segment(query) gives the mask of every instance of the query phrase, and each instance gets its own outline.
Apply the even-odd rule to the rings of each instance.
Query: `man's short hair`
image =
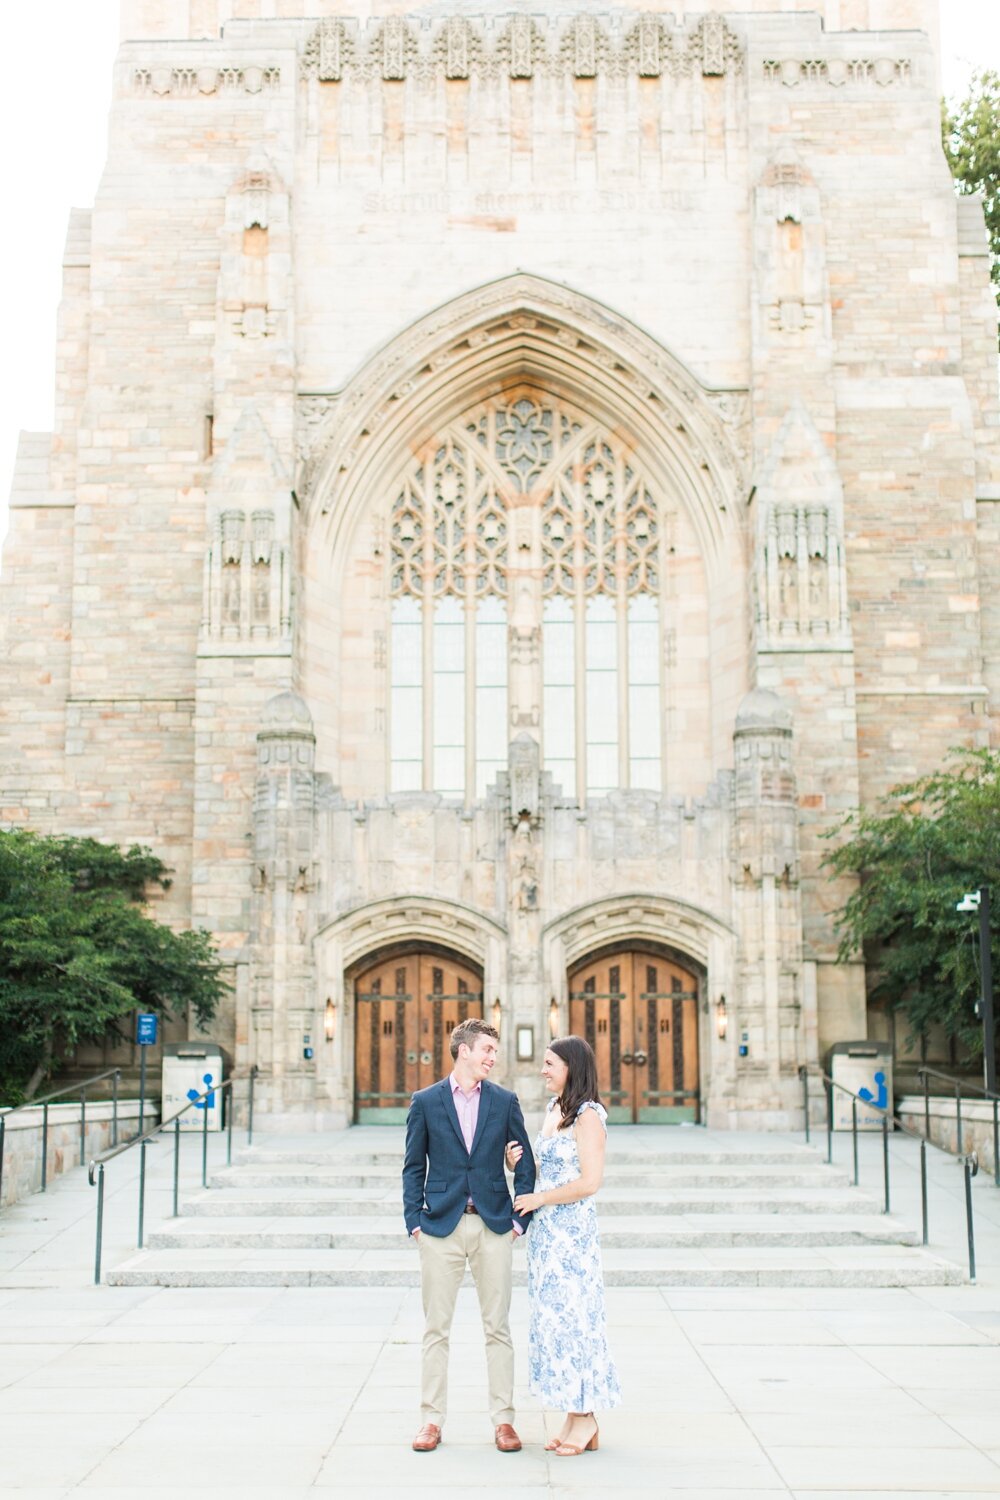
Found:
[[[497,1029],[481,1018],[470,1018],[460,1023],[453,1029],[450,1039],[450,1051],[453,1059],[457,1061],[460,1045],[464,1043],[471,1048],[475,1045],[475,1038],[479,1035],[486,1035],[499,1042],[499,1033]]]

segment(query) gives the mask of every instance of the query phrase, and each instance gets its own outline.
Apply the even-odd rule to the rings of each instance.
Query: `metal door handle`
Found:
[[[646,1053],[640,1050],[635,1053],[634,1061],[636,1065],[640,1066],[645,1065],[648,1059]]]
[[[432,1060],[430,1052],[426,1052],[421,1053],[420,1062],[425,1065],[430,1064]]]
[[[635,1060],[631,1051],[626,1053],[622,1054],[621,1061],[625,1064],[632,1064]]]

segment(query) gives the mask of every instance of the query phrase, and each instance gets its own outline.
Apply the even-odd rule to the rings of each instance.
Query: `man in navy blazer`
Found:
[[[455,1068],[448,1078],[413,1095],[408,1117],[402,1182],[406,1229],[419,1246],[425,1330],[423,1341],[421,1427],[412,1445],[415,1451],[431,1451],[438,1446],[446,1413],[449,1339],[456,1298],[468,1263],[476,1285],[485,1335],[491,1415],[498,1450],[516,1452],[522,1446],[513,1425],[513,1347],[509,1326],[513,1241],[526,1230],[530,1215],[515,1215],[504,1171],[506,1145],[516,1142],[524,1149],[514,1173],[516,1193],[534,1190],[534,1161],[517,1095],[488,1081],[497,1056],[498,1032],[482,1019],[469,1019],[453,1029],[450,1046]]]

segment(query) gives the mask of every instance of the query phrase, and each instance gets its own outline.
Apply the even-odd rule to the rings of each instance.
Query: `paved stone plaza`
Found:
[[[635,1497],[827,1496],[858,1494],[929,1499],[1000,1492],[1000,1194],[982,1178],[974,1185],[980,1272],[977,1286],[901,1288],[611,1288],[608,1294],[610,1332],[626,1392],[626,1404],[602,1422],[602,1448],[570,1468],[542,1453],[543,1418],[522,1388],[518,1424],[527,1448],[516,1457],[496,1454],[484,1409],[485,1371],[473,1291],[461,1292],[452,1353],[452,1408],[442,1448],[434,1455],[414,1455],[421,1320],[418,1291],[407,1288],[95,1288],[91,1282],[95,1196],[79,1170],[6,1213],[0,1223],[0,1494],[7,1500],[56,1500],[72,1493],[198,1500],[233,1491],[256,1500],[298,1500],[316,1490],[371,1498],[414,1491],[466,1492],[472,1484],[499,1495],[627,1494]],[[964,1264],[961,1173],[951,1160],[931,1153],[932,1252]],[[136,1184],[129,1156],[109,1166],[106,1266],[134,1253]],[[908,1141],[892,1143],[894,1207],[910,1226],[918,1225],[916,1159]],[[169,1210],[170,1153],[162,1142],[150,1152],[149,1228]],[[861,1186],[880,1192],[879,1142],[863,1141]],[[514,1334],[525,1369],[526,1293],[514,1290]],[[182,1193],[197,1196],[197,1142],[186,1141]],[[213,1170],[223,1164],[222,1142],[212,1141]],[[848,1141],[837,1139],[836,1159],[848,1162]]]

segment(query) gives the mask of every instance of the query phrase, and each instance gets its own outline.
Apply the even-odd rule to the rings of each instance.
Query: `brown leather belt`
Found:
[[[464,1209],[464,1214],[474,1214],[478,1215],[478,1209],[472,1203],[468,1203]]]

